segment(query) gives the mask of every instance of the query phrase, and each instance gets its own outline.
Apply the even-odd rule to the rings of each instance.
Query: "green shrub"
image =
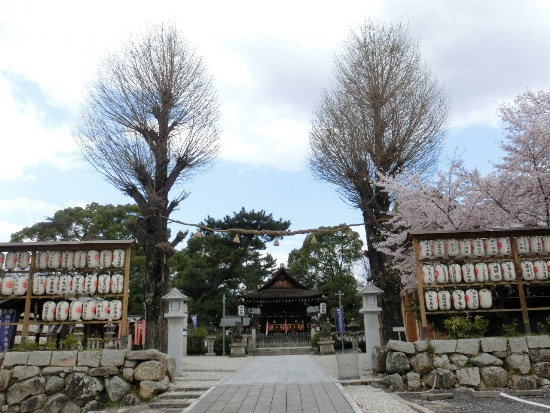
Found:
[[[503,324],[501,330],[502,330],[502,334],[506,337],[514,337],[520,335],[519,331],[518,330],[518,321],[514,319],[509,323],[507,323]]]
[[[37,350],[38,346],[38,345],[32,338],[26,339],[24,338],[26,337],[22,337],[21,343],[17,346],[17,350],[26,352],[27,351],[33,351]]]
[[[481,337],[484,335],[489,325],[489,321],[485,318],[479,315],[473,317],[466,315],[464,316],[455,316],[447,318],[444,322],[445,331],[450,338],[457,339],[463,339]]]
[[[216,335],[216,338],[214,344],[214,350],[217,356],[218,355],[222,355],[223,353],[223,335],[224,334],[220,333]],[[225,341],[225,354],[228,355],[230,354],[230,345],[232,341],[231,336],[226,336]]]
[[[187,338],[187,353],[190,355],[204,355],[206,352],[206,346],[205,339],[207,335],[207,330],[203,327],[199,327],[195,330],[189,330]]]
[[[67,350],[72,350],[77,349],[79,342],[79,340],[76,335],[72,334],[68,334],[63,340],[61,340],[62,349]]]

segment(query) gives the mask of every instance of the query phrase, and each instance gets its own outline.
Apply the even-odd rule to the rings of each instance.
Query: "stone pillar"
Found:
[[[215,336],[213,335],[208,335],[207,337],[206,335],[207,351],[206,356],[216,356],[216,354],[214,350]]]
[[[372,371],[373,367],[372,358],[372,351],[375,346],[380,346],[380,332],[379,315],[382,310],[377,304],[378,296],[384,292],[371,283],[369,283],[358,293],[362,298],[363,306],[360,310],[364,317],[365,336],[366,346],[366,367],[368,371]]]
[[[174,358],[176,366],[174,376],[181,376],[183,371],[183,367],[184,333],[186,326],[184,323],[186,319],[185,309],[186,310],[185,300],[189,298],[182,293],[177,289],[175,288],[161,298],[168,301],[169,307],[168,312],[163,315],[167,319],[168,325],[168,355]]]

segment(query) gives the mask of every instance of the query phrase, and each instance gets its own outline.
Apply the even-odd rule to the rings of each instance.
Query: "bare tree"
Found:
[[[407,29],[401,25],[381,25],[366,22],[357,32],[353,32],[342,53],[336,60],[334,82],[330,89],[323,90],[321,101],[315,110],[310,137],[309,164],[315,176],[336,186],[343,199],[362,211],[367,237],[367,254],[372,281],[383,290],[382,307],[383,333],[386,340],[392,335],[392,327],[402,324],[399,302],[400,280],[387,263],[388,258],[377,249],[377,243],[383,240],[382,229],[391,205],[391,197],[377,183],[377,173],[393,176],[404,170],[427,172],[435,166],[440,153],[449,107],[447,96],[422,60],[417,42],[410,39]]]
[[[187,195],[178,185],[211,164],[218,152],[218,112],[217,97],[201,60],[179,35],[175,27],[158,26],[151,29],[139,40],[130,40],[121,53],[109,55],[102,64],[97,81],[92,86],[81,116],[82,120],[76,138],[84,158],[120,191],[134,199],[142,214],[136,233],[146,256],[145,298],[147,325],[145,346],[166,351],[167,343],[163,304],[161,298],[169,288],[169,257],[186,235],[180,232],[170,241],[167,218]]]

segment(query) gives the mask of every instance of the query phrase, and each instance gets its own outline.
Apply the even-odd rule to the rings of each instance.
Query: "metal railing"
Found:
[[[282,334],[275,334],[267,336],[258,336],[256,339],[256,347],[259,348],[289,347],[307,347],[311,346],[311,334],[306,332],[302,333]]]

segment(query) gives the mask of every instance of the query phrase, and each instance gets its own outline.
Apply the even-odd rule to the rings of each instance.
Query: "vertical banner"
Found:
[[[336,310],[336,332],[341,333],[345,332],[344,315],[343,307],[338,307]]]
[[[193,326],[194,331],[196,331],[197,327],[197,314],[193,314],[195,315],[191,315],[192,326]]]
[[[9,350],[9,346],[12,332],[14,326],[10,325],[5,326],[0,326],[0,351],[3,352]],[[0,316],[0,322],[5,323],[9,323],[14,322],[15,318],[15,309],[2,309]]]

